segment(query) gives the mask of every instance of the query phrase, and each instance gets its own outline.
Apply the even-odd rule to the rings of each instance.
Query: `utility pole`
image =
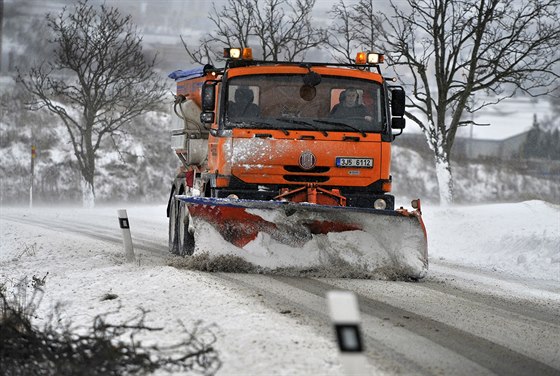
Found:
[[[34,176],[34,163],[36,156],[36,147],[35,147],[33,138],[32,137],[31,154],[31,178],[29,200],[29,207],[32,208],[33,206],[33,196]]]
[[[2,62],[3,52],[2,48],[3,30],[3,16],[4,0],[0,0],[0,74],[2,71]]]
[[[34,168],[36,156],[36,150],[34,132],[34,128],[33,123],[30,123],[31,127],[31,151],[30,182],[29,203],[30,210],[33,206],[33,198],[34,178]],[[20,122],[21,120],[21,114],[20,116]]]

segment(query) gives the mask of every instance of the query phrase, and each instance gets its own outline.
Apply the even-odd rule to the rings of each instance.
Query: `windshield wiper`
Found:
[[[316,126],[311,123],[306,122],[301,120],[298,120],[290,118],[276,118],[277,121],[281,121],[290,123],[292,124],[303,125],[313,129],[321,132],[324,136],[328,136],[328,133],[324,130],[322,130]]]
[[[274,129],[271,123],[264,121],[256,121],[253,120],[249,121],[236,121],[232,123],[239,124],[246,124],[252,126],[262,126],[264,125],[268,127],[264,129]],[[278,130],[281,130],[285,135],[289,135],[289,131],[281,128]]]
[[[319,122],[319,123],[332,125],[343,126],[350,128],[356,131],[357,132],[361,133],[363,137],[366,137],[366,135],[365,131],[362,130],[349,124],[341,122],[331,121],[316,119],[314,119],[315,122]]]

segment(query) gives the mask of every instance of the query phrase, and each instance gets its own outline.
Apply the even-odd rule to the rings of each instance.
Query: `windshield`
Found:
[[[303,79],[304,75],[253,75],[234,77],[228,81],[225,128],[251,128],[289,130],[311,129],[325,133],[333,131],[358,132],[382,132],[385,121],[382,97],[382,85],[373,81],[330,76],[322,76],[319,84],[314,87],[304,85]]]

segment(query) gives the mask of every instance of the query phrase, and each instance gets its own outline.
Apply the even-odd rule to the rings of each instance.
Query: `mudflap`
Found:
[[[288,202],[209,198],[188,196],[175,196],[185,203],[191,216],[196,245],[195,252],[208,252],[212,254],[235,254],[256,265],[269,269],[328,267],[335,268],[350,267],[373,273],[382,271],[414,279],[421,279],[427,274],[428,260],[426,231],[419,211],[409,211],[402,209],[394,211]]]

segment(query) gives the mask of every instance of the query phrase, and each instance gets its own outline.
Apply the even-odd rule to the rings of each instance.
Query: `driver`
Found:
[[[339,103],[335,105],[331,111],[329,116],[335,118],[362,118],[368,121],[372,121],[373,119],[363,104],[359,103],[359,94],[355,88],[349,88],[341,92],[339,99]]]

